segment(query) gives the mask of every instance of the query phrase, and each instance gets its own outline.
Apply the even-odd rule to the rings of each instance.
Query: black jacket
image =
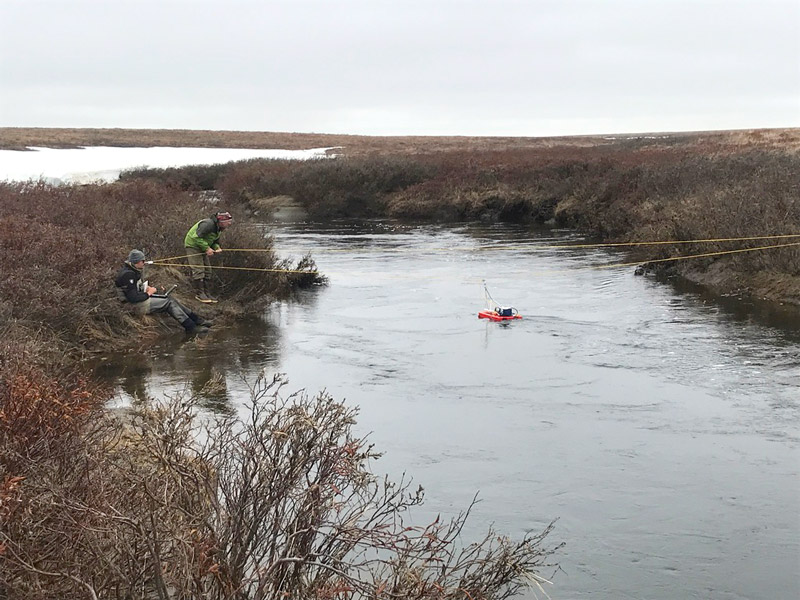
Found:
[[[141,272],[137,270],[128,263],[124,263],[124,266],[118,273],[115,280],[115,285],[118,290],[121,300],[133,303],[143,302],[149,298],[148,294],[143,290],[140,284],[141,280]]]

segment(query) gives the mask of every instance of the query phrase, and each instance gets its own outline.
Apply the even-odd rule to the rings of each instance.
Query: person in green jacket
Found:
[[[233,220],[229,212],[217,212],[212,217],[199,221],[192,226],[185,236],[184,245],[187,252],[187,259],[191,269],[192,284],[196,292],[196,299],[204,303],[216,303],[217,299],[210,295],[208,288],[212,271],[209,258],[222,250],[218,242],[221,232],[232,224]]]

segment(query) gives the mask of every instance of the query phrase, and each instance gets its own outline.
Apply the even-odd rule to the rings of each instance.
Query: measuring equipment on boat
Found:
[[[487,310],[483,310],[478,312],[478,318],[484,319],[488,319],[494,321],[504,321],[518,319],[522,319],[522,316],[515,312],[509,315],[501,315],[494,311]],[[517,310],[512,308],[508,311],[515,311]]]
[[[485,300],[487,305],[487,309],[478,312],[478,319],[488,319],[494,321],[502,321],[518,319],[522,319],[516,308],[508,306],[502,306],[493,299],[484,280],[483,284]]]

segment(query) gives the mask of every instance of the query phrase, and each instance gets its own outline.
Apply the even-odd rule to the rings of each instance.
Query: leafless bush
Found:
[[[489,531],[485,538],[463,548],[457,540],[470,511],[423,526],[408,524],[409,511],[422,502],[422,490],[373,476],[367,464],[379,456],[364,438],[355,438],[352,429],[357,412],[323,393],[312,398],[302,393],[282,397],[283,379],[258,379],[246,418],[200,416],[195,400],[178,398],[145,408],[127,419],[97,418],[85,427],[77,448],[69,451],[74,467],[65,473],[42,461],[24,480],[7,479],[0,492],[13,500],[13,509],[3,514],[0,542],[0,589],[19,599],[139,597],[216,599],[307,598],[507,598],[528,585],[540,586],[545,580],[539,575],[557,549],[543,544],[552,527],[515,542]]]
[[[210,215],[218,207],[203,205],[192,194],[152,181],[133,180],[129,182],[99,185],[57,187],[38,182],[13,184],[0,182],[0,253],[5,259],[0,270],[0,290],[4,291],[1,308],[4,320],[14,320],[34,328],[47,328],[52,337],[76,350],[86,346],[95,351],[131,343],[129,333],[136,323],[117,301],[112,280],[131,248],[143,249],[150,259],[180,257],[186,254],[183,244],[185,233],[195,222]],[[234,268],[214,270],[216,280],[225,290],[226,298],[249,310],[254,299],[288,294],[293,289],[322,280],[311,260],[305,260],[300,268],[289,266],[272,252],[272,239],[259,227],[248,226],[246,215],[237,213],[238,225],[225,233],[223,247],[250,249],[254,251],[222,254],[215,264]],[[147,278],[161,286],[181,283],[179,290],[189,289],[186,261],[175,260],[184,266],[167,267],[159,266],[148,267]],[[309,273],[281,273],[274,269],[303,270]]]

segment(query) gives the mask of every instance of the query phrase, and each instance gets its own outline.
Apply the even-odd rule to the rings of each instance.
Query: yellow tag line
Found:
[[[691,259],[757,251],[800,246],[800,242],[793,242],[784,244],[764,246],[757,247],[688,255],[684,256],[676,256],[658,259],[642,260],[632,262],[608,264],[604,265],[595,265],[538,271],[535,273],[543,273],[564,272],[582,270],[603,269],[622,268],[641,265]]]
[[[800,234],[785,234],[787,235],[759,236],[735,238],[718,238],[691,240],[683,240],[673,241],[669,240],[661,241],[629,242],[609,243],[587,244],[569,244],[528,246],[529,248],[538,249],[556,249],[622,247],[628,247],[654,245],[687,244],[700,243],[712,243],[774,239],[800,238]],[[527,246],[485,246],[478,249],[525,249]],[[766,246],[765,248],[782,246]]]
[[[550,244],[479,246],[472,248],[455,247],[407,248],[380,248],[380,252],[391,252],[450,251],[457,250],[461,251],[518,250],[575,249],[626,247],[712,243],[722,243],[748,241],[778,239],[800,238],[800,234],[782,234],[780,235],[754,236],[731,238],[716,238],[685,240],[674,240],[652,241],[606,243],[580,244]],[[301,250],[305,252],[324,253],[336,253],[363,252],[370,248],[321,248]],[[250,251],[246,249],[225,250],[228,251]]]
[[[695,258],[715,256],[763,250],[800,246],[800,242],[793,242],[784,244],[757,247],[714,252],[691,255],[648,260],[599,266],[595,268],[626,267],[643,264],[656,263]]]
[[[146,264],[156,264],[183,259],[199,255],[196,253],[193,254],[176,256],[163,258],[151,261],[146,261]],[[266,252],[275,253],[274,249],[257,248],[247,249],[226,249],[221,250],[221,253],[236,252]]]
[[[210,266],[206,265],[202,268],[237,270],[280,273],[297,273],[311,275],[320,275],[318,271],[282,269],[259,268],[251,267],[219,266],[212,265]],[[148,264],[155,266],[191,267],[191,265],[180,263],[176,263],[157,261],[153,261]]]
[[[533,245],[479,246],[472,249],[477,251],[494,250],[522,250],[601,248],[616,247],[628,247],[654,245],[687,244],[700,243],[716,243],[775,239],[800,238],[800,234],[781,234],[779,235],[755,236],[731,238],[716,238],[685,240],[673,240],[630,242],[583,244],[559,244]],[[350,248],[344,249],[326,248],[306,249],[306,253],[313,252],[317,253],[332,252],[363,252],[366,248]],[[260,248],[225,248],[221,253],[238,252],[277,252],[272,248],[268,249]],[[146,264],[155,264],[188,258],[197,254],[191,254],[162,258]],[[441,247],[437,248],[424,248],[423,251],[434,251],[471,250],[468,248]],[[381,251],[388,252],[415,251],[419,252],[420,248],[382,248]]]
[[[561,272],[579,270],[621,268],[648,264],[726,255],[749,252],[800,246],[800,242],[789,243],[711,252],[682,256],[678,256],[656,259],[645,259],[636,261],[603,265],[593,265],[581,267],[572,267],[568,269],[555,269],[536,272]],[[645,242],[610,244],[584,245],[532,246],[518,247],[521,248],[577,248],[623,246],[654,244],[668,244],[722,241],[740,241],[762,239],[775,239],[798,238],[800,234],[790,235],[717,239],[684,241],[680,242]],[[266,268],[207,265],[203,268],[282,273],[314,274],[319,275],[317,271]],[[185,255],[151,261],[147,261],[147,265],[160,266],[191,267],[191,265],[173,262],[169,262],[195,255]],[[273,252],[273,249],[227,249],[223,252]],[[495,247],[491,249],[511,249],[515,247]]]

